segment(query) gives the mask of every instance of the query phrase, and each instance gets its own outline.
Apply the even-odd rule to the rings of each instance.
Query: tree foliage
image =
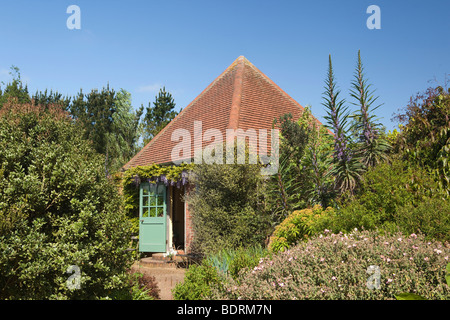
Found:
[[[166,91],[164,86],[155,98],[155,100],[152,107],[150,102],[146,109],[146,113],[144,117],[144,144],[146,144],[154,137],[173,119],[174,119],[178,112],[174,111],[175,105],[174,99],[170,93]]]
[[[77,121],[81,123],[84,129],[84,137],[92,141],[95,150],[104,156],[104,166],[106,175],[111,174],[118,170],[135,154],[139,137],[138,132],[139,122],[143,112],[143,107],[133,112],[131,104],[131,97],[129,93],[122,89],[116,93],[114,89],[110,89],[109,85],[100,91],[94,89],[88,94],[84,94],[82,89],[73,100],[69,107],[70,112]]]
[[[332,137],[329,131],[312,116],[310,108],[306,107],[298,120],[293,122],[291,114],[284,115],[274,121],[274,125],[280,129],[280,163],[278,173],[270,177],[269,183],[267,184],[268,202],[273,213],[277,218],[274,222],[279,223],[293,211],[302,209],[317,204],[328,205],[333,197],[333,181],[329,175],[331,155],[330,148]]]
[[[15,66],[11,66],[11,70],[9,74],[11,75],[13,79],[10,83],[6,84],[4,89],[0,88],[0,110],[4,104],[11,98],[16,98],[19,103],[26,103],[30,102],[30,98],[27,85],[23,84],[21,79],[20,72],[19,68]]]
[[[436,178],[440,183],[442,188],[449,197],[450,193],[450,165],[449,161],[450,149],[450,88],[446,91],[443,87],[439,86],[435,88],[428,88],[424,93],[420,93],[411,98],[409,103],[402,114],[398,114],[395,118],[401,122],[400,131],[395,142],[397,148],[404,159],[411,162],[427,168]]]
[[[274,120],[274,126],[277,126],[280,131],[280,135],[279,168],[277,173],[271,176],[267,185],[268,191],[267,193],[273,216],[277,218],[273,222],[278,223],[284,219],[291,212],[305,206],[304,200],[300,191],[302,181],[300,181],[301,171],[300,160],[303,157],[309,138],[308,128],[301,126],[296,122],[292,120],[292,114],[285,114]]]

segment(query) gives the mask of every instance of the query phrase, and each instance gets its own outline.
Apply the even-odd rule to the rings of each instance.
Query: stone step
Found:
[[[183,262],[183,258],[179,256],[173,256],[172,259],[169,257],[165,257],[163,253],[153,253],[151,257],[148,257],[140,259],[139,263],[141,266],[152,267],[176,267],[177,263],[179,263]]]
[[[169,261],[154,259],[151,257],[146,257],[148,258],[144,258],[140,259],[139,264],[140,266],[149,267],[158,267],[165,268],[176,267],[176,265],[173,261]]]
[[[176,255],[174,255],[171,257],[167,256],[166,257],[164,253],[153,253],[151,257],[155,260],[166,261],[182,261],[182,258]]]

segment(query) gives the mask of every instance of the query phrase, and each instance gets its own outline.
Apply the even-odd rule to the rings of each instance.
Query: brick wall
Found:
[[[188,253],[190,252],[194,234],[193,230],[192,221],[192,216],[190,211],[189,210],[189,206],[187,202],[185,202],[185,252]],[[192,186],[188,185],[184,188],[187,195],[193,188]]]

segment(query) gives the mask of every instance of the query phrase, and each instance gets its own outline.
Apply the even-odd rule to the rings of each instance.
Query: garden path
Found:
[[[182,268],[178,268],[170,266],[147,266],[136,262],[132,267],[132,271],[138,272],[152,276],[154,276],[160,290],[160,300],[173,300],[172,292],[171,291],[175,286],[178,283],[183,281],[186,269]]]

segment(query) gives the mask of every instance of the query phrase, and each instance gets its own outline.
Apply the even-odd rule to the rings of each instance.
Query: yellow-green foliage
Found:
[[[269,250],[273,252],[284,251],[294,244],[301,240],[307,239],[314,231],[314,223],[324,216],[333,213],[334,209],[329,207],[324,210],[321,205],[317,205],[312,208],[309,208],[292,212],[287,218],[276,227],[274,232],[270,239],[269,246]]]

